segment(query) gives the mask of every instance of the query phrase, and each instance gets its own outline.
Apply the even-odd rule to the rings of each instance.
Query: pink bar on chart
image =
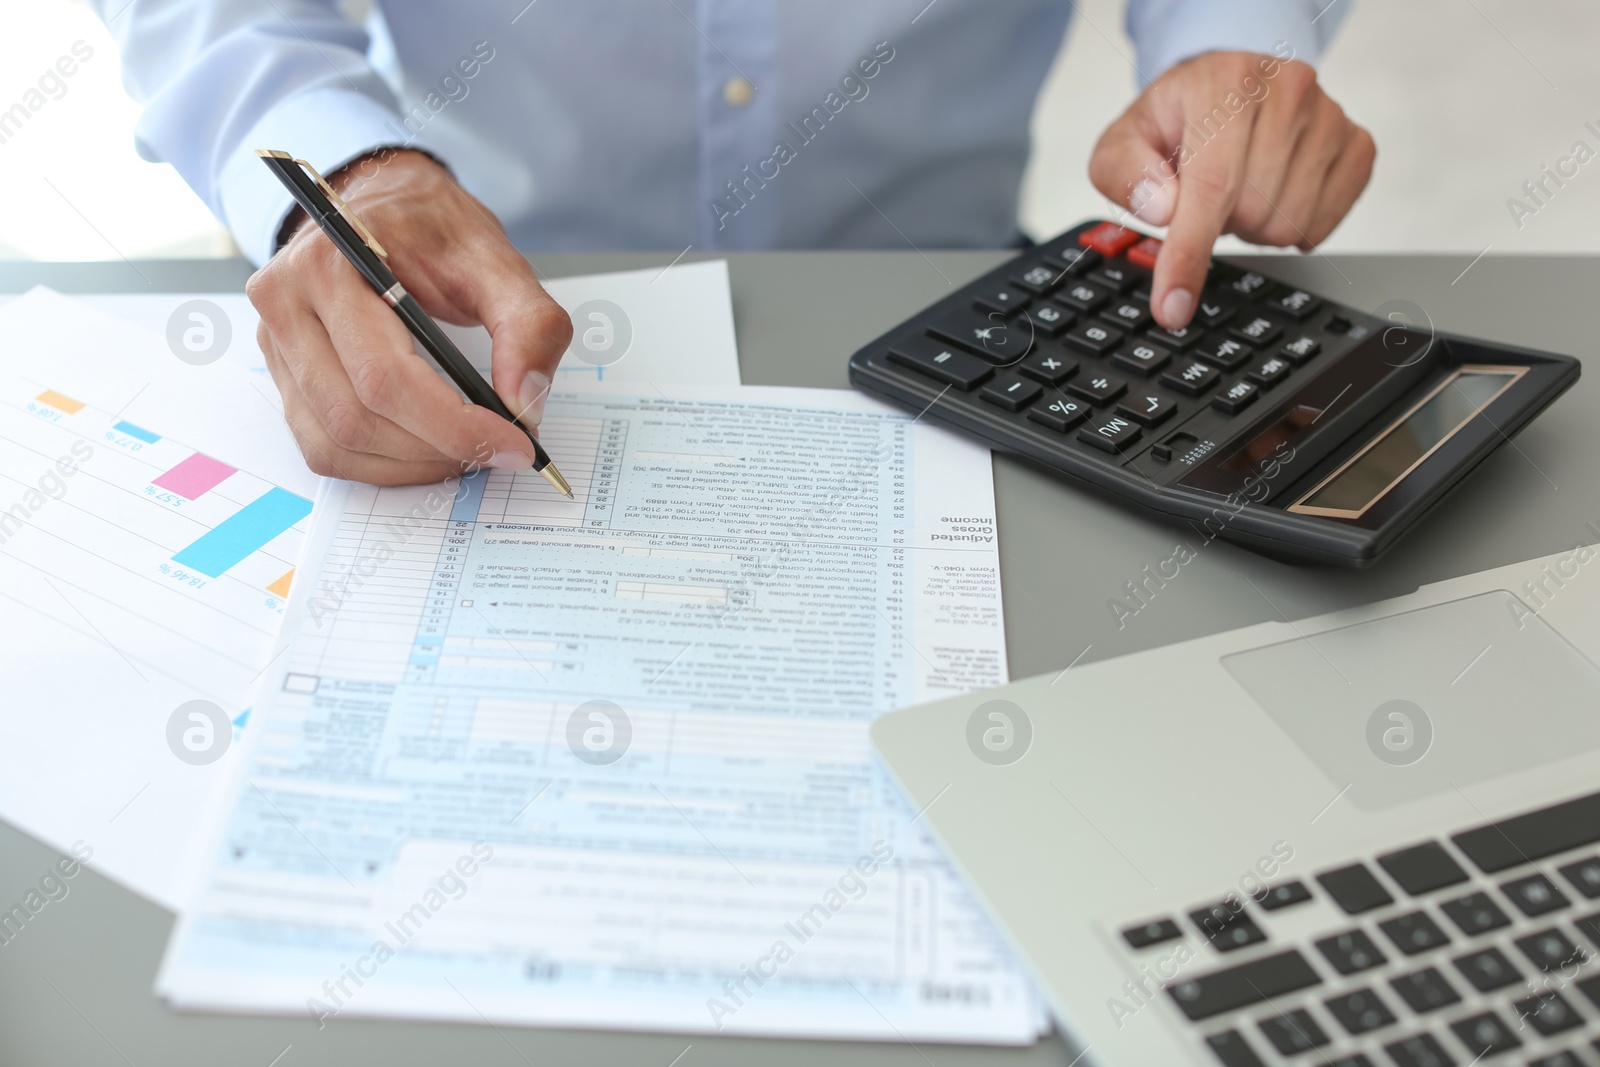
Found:
[[[234,473],[237,469],[203,454],[195,453],[154,479],[153,485],[169,490],[191,500],[196,499]]]

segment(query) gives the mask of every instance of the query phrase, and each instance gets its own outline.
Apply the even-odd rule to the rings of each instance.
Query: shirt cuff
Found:
[[[307,161],[325,175],[380,147],[408,143],[413,136],[396,114],[368,96],[348,90],[317,89],[286,98],[275,106],[247,133],[222,169],[218,184],[221,213],[245,256],[258,266],[272,256],[280,228],[295,203],[289,192],[255,154],[255,149],[280,149]]]
[[[1281,60],[1297,59],[1314,64],[1324,51],[1351,5],[1349,0],[1245,0],[1136,0],[1128,9],[1127,28],[1137,47],[1139,78],[1143,86],[1182,61],[1213,51],[1245,51],[1276,55]]]

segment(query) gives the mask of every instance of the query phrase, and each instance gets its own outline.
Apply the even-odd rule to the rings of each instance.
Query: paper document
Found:
[[[487,472],[453,485],[404,489],[334,485],[311,530],[308,558],[322,562],[296,589],[290,650],[270,676],[199,893],[171,941],[158,988],[180,1007],[307,1013],[319,1019],[370,1014],[591,1027],[925,1040],[1031,1042],[1041,1025],[1035,997],[993,929],[871,757],[869,720],[890,708],[1002,683],[1007,678],[989,452],[854,393],[748,388],[554,397],[545,432],[577,495],[568,503],[530,473]]]
[[[89,865],[174,911],[185,897],[244,733],[252,692],[272,661],[318,487],[281,420],[276,388],[260,368],[253,310],[241,294],[98,296],[94,305],[40,288],[0,306],[0,658],[7,685],[0,699],[0,817],[65,852],[80,840],[93,852]],[[656,272],[557,280],[549,288],[570,309],[600,298],[623,310],[629,335],[620,357],[600,366],[570,353],[564,362],[581,368],[558,377],[564,389],[596,388],[602,370],[607,380],[737,383],[738,370],[725,265],[717,261]],[[207,324],[180,314],[178,325],[201,339],[232,333],[226,353],[207,365],[180,359],[165,332],[175,313],[195,298],[209,301],[223,318]],[[108,307],[146,322],[148,329],[105,312]]]

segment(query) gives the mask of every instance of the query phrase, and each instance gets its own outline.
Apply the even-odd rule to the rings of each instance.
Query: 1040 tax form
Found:
[[[330,484],[308,539],[306,575],[290,607],[290,646],[257,704],[248,746],[200,888],[170,943],[157,988],[179,1007],[309,1013],[322,1025],[351,1014],[698,1032],[1029,1042],[1042,1028],[1037,998],[991,927],[872,758],[866,730],[873,716],[893,708],[1007,680],[989,452],[851,392],[745,387],[648,396],[597,393],[556,397],[540,434],[575,489],[567,502],[531,473],[482,472],[426,488]]]

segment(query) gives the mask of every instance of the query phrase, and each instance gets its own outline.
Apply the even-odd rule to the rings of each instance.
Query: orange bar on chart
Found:
[[[76,413],[84,407],[83,403],[52,390],[46,390],[36,396],[35,400],[68,414]]]
[[[287,598],[295,572],[294,568],[290,570],[266,587],[266,591],[280,598]]]

